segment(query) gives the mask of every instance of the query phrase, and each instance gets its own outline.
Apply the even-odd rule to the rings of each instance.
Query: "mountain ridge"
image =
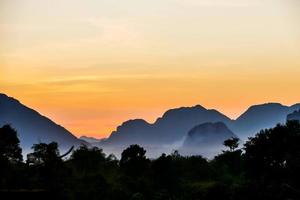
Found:
[[[251,106],[236,119],[232,120],[224,114],[215,109],[208,109],[200,105],[188,107],[182,107],[170,109],[165,112],[152,123],[150,123],[143,119],[132,119],[125,121],[117,127],[115,131],[112,131],[109,137],[98,142],[94,139],[96,146],[107,147],[116,146],[123,148],[132,144],[138,144],[150,147],[167,146],[174,148],[178,146],[186,137],[191,129],[196,126],[207,123],[222,123],[243,140],[248,137],[255,135],[259,130],[272,127],[279,123],[285,122],[288,114],[300,109],[300,102],[289,106],[278,103],[265,103]],[[12,125],[19,132],[21,140],[21,146],[24,146],[24,140],[26,148],[30,148],[33,143],[57,141],[62,146],[79,145],[84,143],[61,125],[57,124],[53,121],[35,110],[24,105],[18,100],[0,92],[0,125],[8,123]]]
[[[223,121],[224,123],[231,124],[231,119],[216,110],[212,109],[207,109],[199,105],[189,107],[184,107],[176,108],[168,110],[160,117],[153,123],[149,123],[145,120],[141,119],[128,120],[124,122],[114,131],[111,134],[102,144],[119,144],[123,141],[116,141],[119,137],[124,141],[140,142],[145,144],[142,140],[147,140],[146,144],[154,142],[162,144],[165,143],[171,143],[182,138],[190,128],[196,125],[206,122],[212,122]],[[143,137],[141,139],[141,133]],[[119,136],[122,134],[124,136]],[[171,132],[168,130],[172,130]],[[125,134],[127,137],[126,139]]]
[[[127,125],[133,122],[135,123],[137,120],[142,121],[148,126],[152,128],[156,128],[163,129],[162,128],[167,121],[178,120],[185,120],[186,114],[190,115],[194,112],[203,113],[208,112],[212,115],[217,115],[220,117],[219,120],[212,120],[208,118],[199,122],[194,124],[194,126],[201,123],[210,122],[216,122],[218,121],[223,122],[243,139],[245,139],[249,136],[252,136],[262,129],[271,127],[279,123],[285,122],[286,116],[295,110],[300,109],[300,103],[293,104],[289,106],[274,102],[270,102],[268,103],[257,104],[251,106],[245,111],[236,119],[231,119],[224,114],[215,109],[208,109],[198,104],[194,106],[188,107],[182,107],[170,109],[164,112],[162,116],[157,118],[154,123],[150,123],[143,119],[128,120],[123,123],[114,131],[111,134],[107,139],[109,140],[110,136],[117,135],[120,128],[125,124]],[[258,119],[258,118],[262,119],[261,124]],[[279,113],[277,117],[275,113]],[[144,129],[139,132],[145,131]]]
[[[67,149],[74,145],[77,146],[83,143],[87,144],[76,137],[69,131],[61,125],[58,124],[53,121],[35,110],[30,108],[23,104],[18,100],[5,94],[1,93],[0,96],[0,125],[9,124],[15,129],[16,129],[20,138],[21,143],[21,147],[26,151],[30,151],[30,149],[33,144],[43,142],[48,143],[53,141],[58,142],[61,148],[59,149]]]

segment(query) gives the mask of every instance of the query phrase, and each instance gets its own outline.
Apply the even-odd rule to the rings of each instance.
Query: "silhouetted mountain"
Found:
[[[221,121],[227,124],[231,124],[231,120],[229,118],[215,110],[209,110],[199,105],[192,107],[185,107],[169,110],[163,114],[161,118],[157,119],[155,123],[150,124],[144,120],[140,119],[132,120],[125,122],[115,130],[103,144],[117,145],[140,144],[149,144],[153,145],[158,144],[170,144],[182,139],[191,128],[199,124],[207,122],[217,122]]]
[[[164,113],[162,117],[157,119],[155,123],[151,124],[141,119],[130,120],[125,122],[120,126],[105,140],[98,145],[108,152],[118,155],[123,149],[132,144],[139,144],[147,149],[147,154],[151,157],[159,156],[162,152],[171,153],[171,151],[179,148],[187,133],[193,126],[207,122],[223,122],[226,124],[231,124],[232,122],[229,118],[215,110],[209,110],[199,105],[192,107],[183,107],[169,110]]]
[[[104,144],[122,145],[127,144],[125,145],[136,144],[134,143],[141,144],[145,144],[146,141],[151,142],[147,139],[151,139],[151,135],[152,125],[141,119],[136,119],[134,120],[130,120],[125,122],[120,126],[117,127],[117,130],[112,132],[109,138],[102,142],[106,143]]]
[[[288,114],[300,108],[300,104],[296,104],[292,106],[285,106],[278,103],[269,103],[265,104],[257,105],[252,106],[236,120],[231,120],[226,116],[215,110],[209,110],[199,105],[192,107],[185,107],[168,110],[162,117],[157,119],[155,123],[151,124],[142,119],[130,120],[125,122],[104,141],[99,143],[100,146],[105,148],[109,147],[109,149],[116,153],[121,149],[131,144],[139,144],[144,146],[148,151],[148,153],[157,155],[161,152],[168,152],[172,150],[180,148],[188,132],[195,126],[208,122],[222,122],[234,132],[237,136],[243,140],[254,135],[262,129],[274,127],[278,123],[284,123]],[[225,139],[220,136],[220,140]],[[207,140],[212,140],[209,136]],[[211,150],[215,147],[211,146]]]
[[[179,139],[182,139],[191,128],[199,124],[207,122],[223,122],[229,125],[232,123],[231,119],[219,112],[213,109],[207,109],[199,105],[192,107],[184,107],[176,109],[172,109],[166,112],[162,117],[157,120],[154,124],[155,130],[162,134],[158,134],[159,138],[164,142],[168,142],[173,140],[173,142]]]
[[[78,145],[83,142],[78,139],[62,126],[58,125],[49,119],[43,116],[34,110],[27,107],[22,104],[17,100],[13,98],[9,97],[4,94],[0,94],[0,126],[6,124],[10,124],[13,128],[17,130],[21,142],[21,146],[23,149],[23,151],[29,151],[33,144],[42,142],[47,143],[55,141],[60,145],[61,149],[65,149],[70,147],[73,145]]]
[[[297,115],[294,111],[300,109],[300,104],[296,104],[292,106],[286,106],[276,103],[271,103],[252,106],[236,120],[232,120],[216,110],[211,109],[207,109],[199,105],[192,107],[183,107],[169,110],[166,112],[152,124],[149,123],[142,119],[129,120],[120,125],[107,139],[99,140],[93,138],[83,137],[79,140],[63,127],[54,123],[54,122],[35,111],[23,105],[18,101],[3,94],[0,94],[0,125],[9,123],[18,131],[21,141],[21,145],[25,150],[30,148],[35,143],[57,141],[62,148],[67,148],[74,144],[78,145],[86,141],[96,144],[116,154],[117,154],[126,147],[132,144],[139,144],[144,146],[151,155],[158,155],[162,152],[167,152],[180,148],[185,140],[184,146],[187,146],[188,142],[192,137],[190,131],[193,127],[203,124],[213,127],[222,125],[215,122],[222,122],[221,124],[225,125],[224,134],[215,134],[217,138],[213,138],[211,134],[201,134],[208,139],[203,139],[207,144],[211,144],[218,142],[224,139],[223,135],[230,135],[230,131],[227,127],[234,131],[240,139],[244,139],[250,136],[253,136],[262,129],[273,127],[278,123],[284,123],[287,119]],[[199,142],[198,139],[194,142]],[[214,148],[212,144],[211,148]]]
[[[91,144],[100,142],[106,139],[98,139],[93,137],[81,136],[79,139],[87,142]]]
[[[224,141],[232,137],[236,137],[236,136],[225,124],[221,122],[212,123],[208,122],[210,123],[206,123],[198,125],[191,129],[188,133],[180,150],[182,152],[181,153],[189,155],[194,154],[199,154],[204,155],[210,157],[211,155],[215,155],[216,153],[220,152],[221,149],[224,149],[223,144]]]
[[[234,125],[232,128],[233,131],[238,134],[240,138],[245,139],[250,136],[254,136],[254,134],[258,132],[262,129],[270,128],[275,126],[276,124],[281,123],[285,123],[287,115],[292,112],[299,109],[300,108],[300,104],[296,104],[292,106],[285,106],[281,104],[277,103],[269,103],[265,104],[257,105],[252,106],[244,113],[237,119],[235,120]]]
[[[295,111],[287,116],[287,121],[293,120],[297,120],[300,121],[300,110],[296,111]]]

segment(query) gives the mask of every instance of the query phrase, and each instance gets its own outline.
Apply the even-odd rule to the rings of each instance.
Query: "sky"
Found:
[[[99,138],[108,136],[118,125],[129,119],[142,118],[152,123],[168,109],[199,104],[207,108],[214,108],[234,119],[247,109],[250,105],[268,102],[279,102],[286,105],[290,105],[300,101],[300,1],[295,0],[123,0],[0,0],[0,92],[13,97],[65,127],[77,136],[86,135]]]

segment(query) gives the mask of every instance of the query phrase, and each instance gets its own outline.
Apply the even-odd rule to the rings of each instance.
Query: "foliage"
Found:
[[[299,197],[300,191],[300,170],[300,125],[298,121],[287,121],[287,125],[282,125],[278,124],[275,128],[263,130],[245,144],[245,154],[246,168],[245,170],[249,179],[253,179],[259,187],[259,191],[257,192],[264,193],[260,190],[268,191],[264,198],[267,199],[277,199],[288,198],[293,199],[295,195]]]
[[[237,147],[238,149],[239,143],[239,138],[233,137],[231,138],[230,138],[224,141],[224,146],[229,147],[230,151],[234,151]]]
[[[20,145],[20,140],[18,139],[16,130],[15,130],[9,125],[5,125],[1,128],[0,129],[0,160],[3,162],[8,161],[6,162],[16,163],[20,162],[23,160],[22,157],[22,150],[19,145]]]
[[[1,171],[0,191],[7,191],[4,189],[13,189],[20,192],[26,190],[26,195],[37,196],[41,198],[49,197],[59,199],[76,199],[135,200],[244,200],[261,199],[265,200],[300,199],[300,123],[295,121],[289,121],[284,125],[278,125],[271,129],[263,130],[246,142],[243,149],[238,149],[238,139],[234,138],[224,141],[224,146],[229,147],[229,151],[224,151],[211,160],[207,160],[201,156],[182,156],[176,151],[169,155],[163,154],[158,158],[151,160],[146,157],[146,150],[138,145],[132,145],[123,151],[120,161],[112,155],[105,155],[102,149],[96,147],[82,146],[73,151],[68,159],[62,160],[58,150],[58,146],[55,142],[47,144],[43,143],[33,145],[33,152],[29,154],[26,163],[21,163],[19,143],[16,132],[8,126],[0,129],[0,138],[12,138],[0,141],[0,149],[2,160],[6,159],[8,166]]]
[[[56,142],[52,142],[48,144],[44,143],[34,144],[32,148],[34,151],[34,152],[27,155],[27,161],[25,161],[29,164],[33,164],[35,165],[42,164],[46,164],[55,162],[60,160],[59,155],[58,145]]]
[[[146,150],[138,145],[132,145],[126,149],[122,152],[122,154],[120,162],[120,168],[127,174],[133,176],[140,176],[143,172],[148,166],[149,161],[146,157]]]

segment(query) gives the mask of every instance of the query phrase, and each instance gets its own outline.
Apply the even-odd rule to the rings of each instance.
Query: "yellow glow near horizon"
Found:
[[[165,111],[170,108],[200,104],[208,108],[214,108],[234,119],[251,105],[267,102],[278,102],[289,105],[300,101],[299,91],[300,87],[300,2],[296,0],[181,0],[150,1],[142,0],[119,1],[115,0],[25,0],[1,0],[0,8],[0,91],[16,98],[62,125],[78,136],[85,135],[100,137],[108,136],[123,121],[133,118],[144,118],[151,123]]]

